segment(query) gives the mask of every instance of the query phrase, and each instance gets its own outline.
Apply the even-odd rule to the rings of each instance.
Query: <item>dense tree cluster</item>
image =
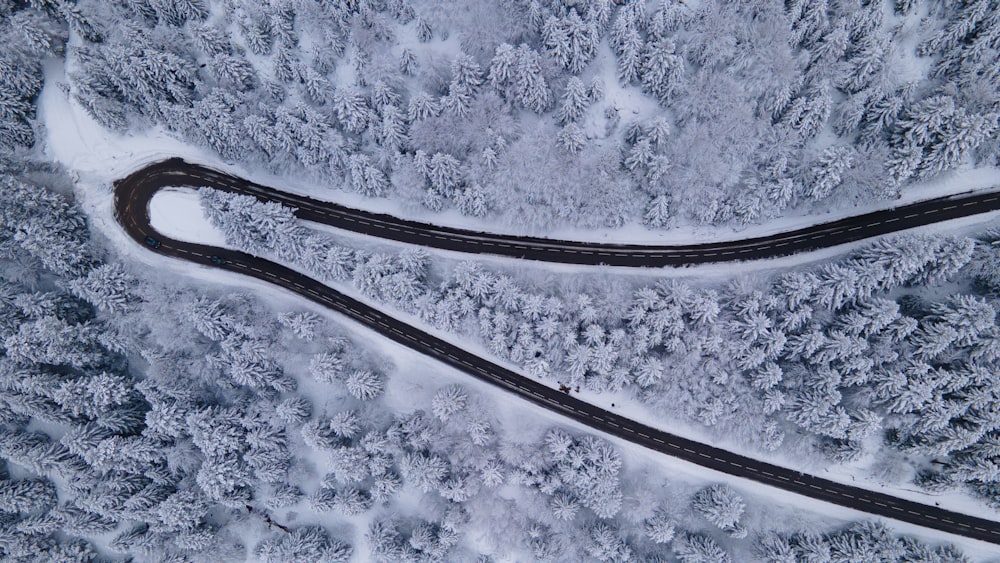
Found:
[[[931,303],[921,303],[921,288],[972,273],[988,285],[994,245],[988,233],[982,241],[955,237],[906,236],[881,239],[846,258],[815,269],[782,274],[760,289],[733,284],[722,293],[674,282],[637,288],[625,310],[584,294],[553,294],[530,289],[512,278],[469,263],[459,265],[443,283],[423,287],[414,300],[396,304],[451,332],[474,325],[492,353],[520,364],[532,375],[599,391],[636,390],[638,397],[654,405],[669,404],[671,410],[707,425],[738,431],[769,450],[778,448],[790,424],[816,435],[819,448],[834,460],[854,459],[870,436],[888,435],[887,446],[938,460],[920,473],[920,483],[936,491],[963,484],[995,503],[997,475],[993,462],[989,368],[1000,356],[993,341],[997,327],[992,295],[961,294]],[[620,460],[600,442],[575,439],[558,430],[546,437],[549,461],[516,462],[508,470],[511,481],[549,496],[553,519],[574,522],[583,508],[604,519],[616,515],[622,496],[615,483]],[[468,498],[467,480],[452,480],[444,456],[406,453],[399,470],[406,482],[453,499]],[[692,503],[697,512],[734,538],[746,537],[748,530],[739,522],[745,504],[731,488],[716,486],[699,491]],[[433,397],[433,414],[449,426],[467,412],[467,394],[452,386]],[[709,537],[685,535],[677,551],[682,558],[712,557],[719,548]],[[667,543],[676,535],[674,520],[662,513],[645,524],[652,540]],[[615,560],[614,531],[595,530],[592,556]],[[504,470],[488,463],[480,471],[483,484],[502,483]],[[551,537],[542,532],[533,540],[537,555],[551,548]],[[404,270],[407,257],[385,257]],[[326,355],[320,365],[341,365],[333,356]],[[919,292],[904,299],[898,292],[907,288]],[[707,375],[704,379],[689,377],[692,369]],[[393,301],[368,290],[378,300]]]
[[[249,512],[270,521],[261,501],[269,487],[286,483],[293,458],[282,419],[271,415],[283,395],[294,395],[295,381],[285,375],[270,348],[279,323],[262,324],[248,301],[198,299],[184,290],[168,296],[118,263],[101,261],[81,211],[63,197],[40,186],[5,175],[0,181],[2,208],[0,275],[2,322],[0,330],[0,502],[0,559],[15,561],[100,559],[89,541],[98,538],[115,552],[159,559],[203,553],[231,560],[245,550],[226,528]],[[261,550],[285,560],[298,550],[306,560],[318,560],[299,544],[320,541],[303,537],[291,543],[263,544]],[[299,421],[309,414],[308,404],[288,396],[281,404],[288,420]],[[350,549],[323,533],[330,560],[343,560]],[[29,178],[34,172],[28,166],[20,171]]]
[[[182,9],[144,0],[107,5],[85,0],[16,11],[5,31],[13,43],[0,91],[4,133],[18,144],[30,144],[31,99],[40,88],[37,54],[61,52],[67,21],[83,40],[70,48],[72,96],[101,123],[115,130],[157,123],[234,161],[307,176],[314,181],[376,197],[390,197],[436,210],[452,207],[474,217],[498,217],[521,229],[541,230],[555,222],[573,225],[644,223],[655,230],[685,223],[757,223],[774,218],[790,205],[895,197],[906,185],[960,166],[995,164],[1000,100],[994,53],[998,26],[987,14],[988,0],[927,4],[927,14],[908,1],[894,14],[885,14],[879,2],[707,2],[692,6],[660,0],[575,2],[511,1],[461,14],[404,0],[339,3],[277,2],[258,7],[239,2],[185,2]],[[640,100],[636,115],[623,119],[622,106]],[[450,32],[461,37],[457,48],[442,44]],[[602,82],[613,75],[619,83],[608,89]]]
[[[478,396],[455,384],[441,386],[412,411],[394,412],[381,403],[390,366],[369,356],[311,312],[261,315],[262,304],[247,296],[212,297],[155,284],[97,256],[78,209],[44,188],[8,179],[0,184],[8,208],[3,235],[3,355],[0,362],[0,451],[4,470],[0,472],[0,550],[6,559],[97,557],[90,540],[101,535],[116,553],[156,559],[206,553],[224,559],[343,561],[354,551],[337,526],[293,525],[288,515],[306,511],[321,522],[373,514],[367,533],[370,558],[387,561],[421,561],[472,556],[466,539],[471,530],[489,530],[490,541],[538,559],[644,560],[673,553],[681,561],[732,561],[753,550],[764,561],[786,554],[827,554],[844,560],[926,558],[961,561],[959,552],[897,538],[878,525],[862,524],[827,534],[790,530],[752,535],[742,518],[748,503],[726,484],[689,491],[691,511],[662,502],[646,507],[632,505],[641,492],[612,443],[556,428],[529,442],[507,436]],[[955,424],[986,423],[988,378],[971,373],[961,388],[944,385],[941,358],[975,357],[980,367],[994,359],[988,340],[996,329],[991,297],[969,293],[926,305],[886,298],[888,290],[919,287],[966,271],[970,259],[986,261],[995,248],[985,239],[905,238],[884,240],[840,262],[776,279],[769,293],[733,286],[725,294],[675,283],[637,290],[624,315],[593,297],[548,295],[478,266],[465,263],[440,284],[431,279],[423,252],[369,258],[338,274],[381,302],[396,299],[384,287],[421,273],[414,299],[398,303],[454,330],[471,322],[487,335],[516,320],[532,331],[489,340],[491,349],[546,375],[598,389],[633,388],[669,399],[669,357],[679,360],[699,341],[706,358],[714,357],[709,385],[788,395],[788,421],[830,436],[841,452],[890,421],[900,447],[941,457],[960,447],[925,483],[938,487],[967,482],[989,497],[991,430],[961,436],[962,443],[941,441]],[[857,354],[889,341],[913,347],[910,356],[934,366],[929,371],[871,376],[901,382],[903,391],[879,383],[866,414],[853,399],[844,428],[837,407],[822,406],[792,363],[819,365],[817,374],[840,373],[842,397],[857,385]],[[239,241],[268,253],[289,241],[329,242],[300,225],[291,210],[204,193],[219,209],[214,221],[253,221]],[[702,420],[736,424],[739,404],[719,394],[705,403],[693,393],[686,400]],[[909,414],[931,421],[938,396],[952,404],[965,397],[977,402],[942,426],[913,424]],[[396,500],[402,492],[423,498],[421,514],[409,514]],[[233,532],[249,525],[259,531],[257,542],[244,547]],[[640,339],[642,354],[619,346],[628,338]],[[308,257],[293,245],[282,257]],[[988,269],[972,271],[989,288]],[[743,367],[721,363],[724,351]],[[42,244],[57,233],[65,244]],[[705,533],[706,519],[720,530]]]
[[[888,435],[883,445],[928,458],[918,480],[935,491],[966,484],[993,504],[997,502],[1000,478],[993,465],[992,386],[988,375],[998,359],[996,311],[990,286],[995,250],[991,233],[982,240],[960,237],[913,235],[882,238],[842,259],[813,269],[786,273],[755,287],[735,283],[723,290],[692,287],[680,281],[662,282],[601,298],[590,294],[536,289],[474,263],[462,263],[438,280],[427,277],[426,256],[376,254],[356,264],[350,278],[366,295],[413,313],[438,328],[464,334],[477,330],[482,343],[498,358],[520,364],[528,375],[601,392],[629,391],[652,406],[711,427],[734,431],[770,451],[781,447],[785,433],[793,428],[808,432],[826,455],[839,462],[857,458],[869,438]],[[922,293],[947,280],[973,280],[984,280],[951,298],[924,303]],[[591,506],[579,492],[568,489],[554,502],[561,514],[571,514],[573,502],[613,515],[617,502],[602,496],[601,509]],[[434,414],[445,421],[465,407],[462,395],[444,392],[435,399]],[[733,521],[718,525],[736,536],[747,533]],[[287,210],[289,228],[301,229]],[[587,484],[580,489],[603,495],[597,488]],[[404,286],[410,292],[405,299],[397,296]]]
[[[25,149],[34,146],[37,131],[35,125],[36,99],[42,88],[44,58],[48,56],[62,56],[68,32],[66,17],[69,11],[60,11],[42,3],[37,7],[30,3],[6,3],[0,6],[0,40],[5,47],[0,55],[0,153],[10,153],[19,148]]]

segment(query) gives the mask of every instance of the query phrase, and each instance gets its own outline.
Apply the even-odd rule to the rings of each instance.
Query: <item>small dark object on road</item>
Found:
[[[150,236],[146,236],[144,240],[145,244],[155,249],[160,247],[161,243],[156,239]]]
[[[214,255],[209,257],[210,262],[217,265],[221,265],[225,263],[225,259],[222,258]]]

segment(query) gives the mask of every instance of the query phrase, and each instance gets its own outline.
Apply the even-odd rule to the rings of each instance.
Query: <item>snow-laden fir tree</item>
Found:
[[[468,400],[468,396],[464,389],[458,385],[451,385],[440,390],[435,394],[432,403],[432,411],[443,423],[454,415],[464,411],[467,406]]]
[[[736,528],[745,509],[745,504],[741,496],[733,489],[727,485],[720,484],[704,488],[695,495],[692,501],[692,507],[712,523],[724,530],[730,530]]]
[[[413,51],[405,47],[400,54],[399,68],[401,73],[408,76],[413,76],[416,72],[418,68],[418,63],[415,55]]]
[[[664,508],[658,508],[651,516],[644,521],[644,530],[649,539],[658,544],[667,543],[671,542],[675,536],[676,524],[669,511]]]
[[[590,543],[587,547],[587,553],[601,561],[607,562],[622,563],[632,560],[633,553],[630,547],[621,536],[619,532],[604,522],[598,522],[590,531]]]
[[[5,480],[0,480],[0,511],[8,513],[34,513],[48,509],[55,505],[56,499],[56,488],[52,482],[45,480],[21,480],[17,481]]]
[[[422,92],[414,95],[410,98],[408,109],[408,117],[410,121],[417,121],[436,116],[440,111],[440,104],[431,95]]]
[[[542,27],[542,40],[549,54],[557,63],[574,74],[580,73],[584,68],[596,55],[599,35],[596,23],[592,21],[586,21],[573,9],[564,19],[551,16],[546,19]]]
[[[297,528],[290,533],[277,533],[275,538],[264,540],[255,547],[255,554],[262,560],[268,563],[290,562],[299,563],[313,562],[334,563],[347,562],[351,557],[353,550],[349,545],[331,537],[325,529],[317,526],[307,526]]]
[[[824,150],[817,162],[811,167],[805,189],[805,195],[814,200],[820,200],[830,196],[833,191],[843,182],[843,174],[854,165],[856,151],[850,147],[831,147]]]
[[[319,325],[322,319],[316,314],[309,312],[298,312],[296,313],[283,313],[278,315],[278,320],[281,325],[288,329],[297,337],[307,341],[312,341],[316,335],[316,329]]]
[[[282,420],[289,424],[301,424],[308,420],[312,413],[312,405],[306,398],[297,396],[286,399],[279,403],[275,409],[275,414]]]
[[[683,78],[684,67],[683,59],[675,53],[676,47],[670,39],[662,39],[646,46],[641,72],[641,79],[644,89],[663,103],[668,102],[679,89],[680,83]]]
[[[119,313],[125,311],[131,302],[136,298],[132,291],[135,285],[135,280],[129,276],[120,264],[105,264],[92,269],[86,276],[73,281],[70,285],[71,291],[93,304],[99,309],[112,313]]]
[[[570,154],[576,154],[583,150],[586,145],[586,136],[584,132],[579,126],[574,123],[569,123],[560,129],[560,131],[557,136],[557,143]]]
[[[577,121],[583,114],[589,105],[590,101],[587,90],[582,81],[576,77],[572,77],[567,82],[566,88],[563,94],[559,108],[556,113],[556,117],[560,122],[564,124]]]
[[[733,563],[730,555],[709,536],[687,533],[679,536],[672,545],[675,554],[682,563]]]
[[[512,103],[540,113],[546,109],[550,102],[551,94],[542,72],[540,59],[538,53],[525,44],[516,47],[503,42],[497,48],[490,66],[488,80],[497,91]]]
[[[643,54],[646,50],[646,46],[637,30],[630,26],[628,29],[624,30],[621,42],[616,44],[615,48],[618,55],[618,77],[621,82],[627,85],[637,82],[640,78],[643,67]]]
[[[357,399],[368,401],[372,400],[382,394],[384,388],[384,384],[381,376],[371,370],[353,370],[347,377],[345,381],[345,385],[349,393]]]
[[[333,109],[344,129],[352,133],[360,133],[364,131],[371,118],[371,111],[364,96],[354,88],[348,87],[335,89],[333,97]]]
[[[438,489],[448,472],[448,462],[435,455],[429,455],[419,452],[405,454],[402,459],[400,467],[403,476],[407,483],[411,484],[426,493]]]

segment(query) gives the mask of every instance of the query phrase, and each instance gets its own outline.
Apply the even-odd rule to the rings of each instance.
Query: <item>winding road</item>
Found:
[[[514,372],[390,316],[289,268],[242,252],[170,239],[152,229],[148,204],[158,190],[174,187],[207,187],[244,194],[296,208],[297,217],[368,235],[441,249],[576,264],[607,264],[619,266],[660,266],[767,258],[832,246],[959,217],[1000,210],[1000,193],[982,193],[934,199],[761,238],[684,246],[654,246],[599,244],[497,235],[435,226],[353,209],[275,190],[225,173],[175,158],[150,165],[114,183],[115,216],[129,236],[148,249],[160,254],[245,275],[275,284],[346,316],[403,345],[560,414],[605,433],[711,469],[853,509],[1000,545],[1000,523],[816,477],[677,436],[600,408]],[[153,236],[160,244],[154,249],[144,241]]]

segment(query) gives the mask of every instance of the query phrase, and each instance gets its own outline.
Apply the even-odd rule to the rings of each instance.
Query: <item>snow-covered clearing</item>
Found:
[[[154,229],[172,239],[215,246],[226,246],[224,234],[211,224],[204,215],[200,206],[198,193],[191,189],[169,189],[158,192],[149,203],[151,223]]]

